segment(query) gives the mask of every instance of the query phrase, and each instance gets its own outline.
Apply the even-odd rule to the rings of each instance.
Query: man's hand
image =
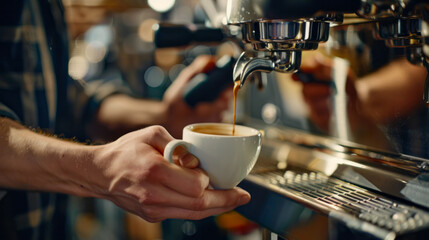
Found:
[[[213,190],[208,188],[209,184],[208,176],[199,168],[194,168],[197,162],[195,158],[183,151],[177,153],[180,163],[192,167],[188,169],[166,161],[163,156],[164,148],[169,141],[173,140],[172,136],[163,128],[159,126],[154,126],[130,133],[109,144],[98,147],[95,153],[93,174],[88,175],[90,183],[88,188],[104,198],[109,199],[120,207],[141,217],[151,222],[161,221],[168,218],[199,219],[231,210],[240,205],[247,203],[250,199],[250,194],[239,188],[227,190]]]
[[[184,100],[182,94],[183,90],[188,82],[197,74],[203,72],[208,72],[214,67],[215,59],[210,56],[200,56],[195,59],[193,63],[182,71],[178,77],[167,90],[164,96],[163,101],[167,106],[166,114],[168,119],[165,126],[173,136],[180,138],[181,136],[183,127],[189,124],[199,122],[217,122],[221,121],[223,112],[228,109],[229,103],[232,96],[232,88],[227,88],[220,96],[220,97],[213,102],[206,103],[200,103],[193,108],[187,105]]]

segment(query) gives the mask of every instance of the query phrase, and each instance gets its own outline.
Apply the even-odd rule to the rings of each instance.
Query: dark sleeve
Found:
[[[0,115],[1,117],[5,117],[9,118],[18,122],[20,122],[19,118],[15,112],[8,107],[2,103],[0,101]]]

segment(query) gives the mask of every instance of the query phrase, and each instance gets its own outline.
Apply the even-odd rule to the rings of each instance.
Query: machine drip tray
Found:
[[[427,234],[429,227],[429,213],[423,208],[419,208],[368,190],[338,179],[315,172],[302,172],[291,170],[283,171],[278,170],[274,171],[254,172],[246,178],[246,181],[257,185],[273,193],[280,195],[293,202],[306,207],[317,213],[327,216],[329,219],[341,222],[349,228],[375,235],[373,239],[408,239],[408,237],[416,235]]]

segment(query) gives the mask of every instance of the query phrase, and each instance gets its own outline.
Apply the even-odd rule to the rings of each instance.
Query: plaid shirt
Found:
[[[71,80],[68,74],[68,44],[61,0],[15,0],[0,2],[0,116],[13,119],[27,126],[68,137],[75,136],[84,137],[84,134],[78,131],[84,129],[85,120],[90,119],[103,98],[118,91],[117,87],[98,81],[94,81],[82,86]],[[0,189],[0,239],[51,239],[55,230],[52,220],[59,197],[56,194]]]

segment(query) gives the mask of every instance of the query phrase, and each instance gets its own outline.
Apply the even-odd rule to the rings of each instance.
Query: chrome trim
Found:
[[[317,49],[317,43],[327,41],[329,36],[329,22],[305,20],[290,21],[286,20],[260,20],[262,21],[244,23],[242,29],[243,41],[253,44],[255,50],[275,51],[286,50],[312,50]]]

